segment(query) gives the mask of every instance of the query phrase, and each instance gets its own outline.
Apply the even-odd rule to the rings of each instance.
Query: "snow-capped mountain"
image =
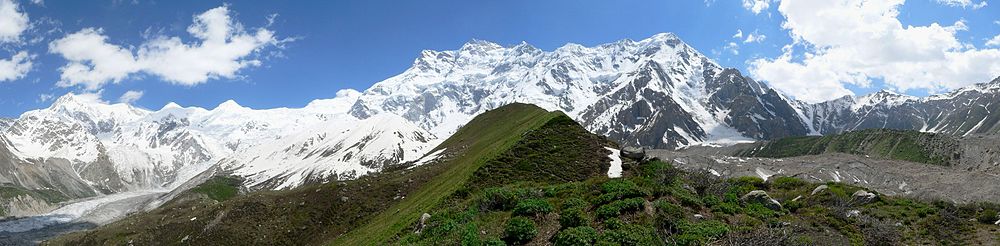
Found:
[[[514,102],[531,103],[550,110],[561,110],[580,121],[590,130],[628,144],[666,148],[722,141],[745,141],[757,138],[772,138],[810,133],[794,112],[793,103],[766,86],[741,75],[737,70],[722,68],[672,34],[666,33],[639,41],[625,40],[591,47],[569,44],[550,52],[540,50],[526,43],[508,47],[477,39],[453,51],[425,51],[414,61],[413,66],[401,74],[377,83],[363,93],[350,112],[361,119],[384,111],[400,115],[439,136],[447,136],[474,116],[486,110]]]
[[[824,134],[871,128],[883,128],[906,129],[950,134],[961,136],[976,134],[994,134],[1000,132],[1000,76],[991,82],[976,84],[950,92],[922,98],[903,95],[884,90],[873,94],[859,97],[846,97],[813,105],[799,104],[799,110],[819,133]]]
[[[50,189],[59,191],[71,198],[128,191],[173,188],[200,172],[216,165],[233,174],[246,176],[249,185],[259,188],[286,188],[296,186],[308,181],[352,177],[381,169],[385,165],[418,158],[426,148],[435,143],[436,137],[391,115],[378,115],[362,121],[347,113],[361,93],[345,89],[332,99],[317,100],[302,108],[284,108],[257,110],[243,107],[233,101],[227,101],[210,110],[196,107],[184,107],[171,103],[156,111],[137,108],[126,104],[108,104],[89,94],[80,95],[68,94],[60,98],[47,108],[26,112],[0,134],[3,145],[0,154],[0,183],[31,189]],[[80,181],[67,186],[52,181],[57,176],[71,178],[60,182]]]

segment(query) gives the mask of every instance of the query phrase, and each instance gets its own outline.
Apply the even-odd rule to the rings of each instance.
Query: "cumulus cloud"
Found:
[[[745,41],[744,39],[743,43],[758,43],[762,42],[766,39],[766,35],[760,34],[758,34],[756,30],[754,32],[747,35]]]
[[[986,1],[981,1],[977,3],[972,0],[935,0],[936,2],[950,6],[955,7],[970,8],[975,9],[979,9],[984,7],[988,5]]]
[[[724,45],[724,50],[726,50],[730,52],[734,55],[739,55],[739,46],[737,43],[733,42],[729,42],[725,47]]]
[[[743,7],[752,12],[756,14],[758,14],[762,12],[770,7],[770,2],[773,0],[742,0],[742,3]]]
[[[23,13],[19,5],[11,0],[0,0],[0,43],[13,43],[20,42],[22,33],[29,28],[29,19],[26,13]],[[24,51],[16,52],[10,59],[0,59],[0,82],[15,80],[23,78],[32,68],[34,56]]]
[[[137,91],[131,90],[124,93],[119,97],[119,101],[120,103],[131,104],[136,101],[140,99],[144,94],[144,92],[142,91]]]
[[[51,101],[54,97],[54,95],[52,94],[40,94],[37,101],[42,103]]]
[[[278,45],[283,41],[276,39],[273,31],[263,28],[248,31],[240,24],[231,19],[228,6],[221,6],[194,16],[192,25],[186,31],[198,40],[186,43],[179,37],[156,36],[148,40],[135,49],[129,47],[111,43],[101,29],[87,28],[49,43],[50,52],[61,55],[70,62],[60,68],[61,76],[57,86],[70,87],[80,85],[89,90],[97,90],[107,83],[117,83],[137,73],[152,75],[171,83],[189,86],[198,85],[212,79],[227,78],[236,78],[239,71],[245,68],[261,65],[261,61],[254,57],[263,49]]]
[[[845,85],[869,87],[872,79],[881,79],[891,88],[901,91],[916,89],[926,89],[932,91],[951,89],[989,80],[1000,74],[1000,49],[977,49],[968,44],[964,44],[956,38],[956,32],[966,29],[964,22],[958,22],[946,27],[936,23],[924,26],[903,26],[897,18],[899,6],[903,5],[903,0],[878,1],[857,0],[815,1],[786,0],[779,3],[778,10],[786,19],[782,25],[793,39],[794,44],[784,47],[781,57],[760,59],[749,62],[749,69],[752,76],[759,80],[768,81],[771,85],[804,101],[817,102],[852,94]]]
[[[736,34],[735,34],[731,37],[734,38],[739,39],[743,37],[743,33],[741,29],[738,29]]]
[[[1000,35],[997,35],[992,38],[985,43],[986,46],[999,47],[1000,47]]]

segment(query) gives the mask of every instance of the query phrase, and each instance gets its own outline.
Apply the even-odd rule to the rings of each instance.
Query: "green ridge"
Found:
[[[905,130],[879,129],[869,129],[832,135],[820,136],[801,136],[784,138],[765,142],[739,152],[737,155],[751,157],[781,158],[829,153],[843,153],[868,156],[874,158],[899,160],[938,165],[949,165],[953,160],[951,154],[957,146],[957,142],[952,138],[936,134]]]

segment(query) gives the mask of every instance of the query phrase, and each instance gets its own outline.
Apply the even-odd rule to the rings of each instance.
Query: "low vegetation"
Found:
[[[828,153],[843,153],[868,156],[867,157],[900,160],[939,165],[949,165],[958,158],[951,153],[956,153],[957,142],[950,137],[937,134],[906,130],[878,129],[869,129],[838,134],[821,136],[803,136],[791,137],[765,142],[742,151],[737,155],[755,157],[780,158]]]

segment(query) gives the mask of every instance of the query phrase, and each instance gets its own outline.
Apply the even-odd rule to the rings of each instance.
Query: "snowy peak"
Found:
[[[231,99],[220,104],[212,110],[215,111],[238,111],[250,109],[244,107],[233,100]]]
[[[900,94],[889,90],[880,90],[878,92],[857,98],[855,103],[851,109],[855,111],[878,106],[888,107],[889,108],[898,106],[908,102],[914,102],[919,100],[919,98],[912,96]]]

